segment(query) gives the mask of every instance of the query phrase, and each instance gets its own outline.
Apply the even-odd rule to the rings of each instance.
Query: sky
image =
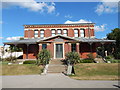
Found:
[[[38,2],[34,0],[25,0],[29,2],[22,2],[22,0],[18,0],[18,2],[15,2],[12,0],[13,2],[10,2],[10,0],[2,0],[6,2],[2,2],[2,7],[1,7],[0,8],[1,12],[2,12],[0,16],[1,16],[0,21],[0,27],[2,26],[1,32],[2,30],[2,35],[0,35],[0,40],[3,40],[0,43],[1,46],[2,44],[2,42],[9,42],[10,41],[19,39],[19,38],[24,36],[24,30],[23,25],[26,24],[59,24],[82,23],[86,23],[90,22],[95,23],[95,34],[96,38],[105,38],[106,36],[106,34],[110,33],[114,28],[118,28],[118,5],[117,1],[119,0],[114,0],[115,2],[105,2],[109,0],[100,0],[102,1],[100,2]],[[110,0],[111,1],[113,0]],[[1,6],[1,4],[0,5]]]

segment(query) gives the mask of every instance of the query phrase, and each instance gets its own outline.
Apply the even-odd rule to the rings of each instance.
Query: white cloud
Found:
[[[59,16],[60,14],[61,13],[56,13],[56,16]]]
[[[39,12],[48,11],[46,12],[51,13],[55,11],[55,3],[49,3],[39,2],[39,3],[34,0],[4,0],[2,1],[3,3],[2,4],[3,8],[7,8],[11,6],[18,6],[22,8],[26,8],[32,11],[41,11]]]
[[[85,19],[81,19],[77,21],[72,21],[68,20],[64,23],[66,24],[70,24],[81,23],[93,23],[91,21],[83,20]]]
[[[65,18],[72,18],[72,16],[70,15],[65,15]]]
[[[22,37],[20,36],[17,36],[13,37],[7,37],[6,40],[18,40]]]
[[[106,24],[102,24],[104,25],[96,26],[95,25],[94,30],[97,32],[101,31],[105,31],[105,28]]]
[[[88,21],[83,19],[81,19],[77,21],[72,21],[68,20],[64,23],[66,24],[71,24],[84,23],[94,23],[92,21]],[[106,24],[101,25],[97,26],[95,24],[94,30],[97,32],[101,31],[105,31],[105,28]]]
[[[97,15],[100,15],[104,13],[114,13],[118,12],[118,1],[120,0],[101,0],[101,3],[97,5],[97,7],[95,11],[97,13],[99,14]]]

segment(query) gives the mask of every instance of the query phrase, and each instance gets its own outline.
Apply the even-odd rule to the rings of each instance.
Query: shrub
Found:
[[[112,59],[114,57],[111,55],[107,56],[106,55],[105,59]]]
[[[48,64],[51,56],[49,51],[45,49],[41,50],[38,54],[37,65],[41,65],[40,64],[44,65]]]
[[[27,60],[29,61],[24,61],[23,64],[36,64],[36,61],[34,60]]]
[[[80,57],[78,53],[76,52],[68,52],[66,55],[66,57],[67,63],[72,64],[80,63]]]
[[[87,59],[83,59],[82,61],[81,59],[81,63],[94,63],[94,60]]]
[[[118,53],[114,53],[114,55],[116,59],[120,59],[120,52],[116,52]]]
[[[92,53],[91,53],[87,55],[88,57],[88,59],[93,60],[94,60],[94,57]]]
[[[4,58],[4,61],[13,61],[17,60],[17,58],[13,56],[9,56],[11,57]]]

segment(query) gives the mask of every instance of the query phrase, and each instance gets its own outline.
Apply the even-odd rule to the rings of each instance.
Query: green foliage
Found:
[[[93,60],[94,60],[94,57],[92,53],[89,53],[87,56],[89,57],[86,59]]]
[[[113,54],[116,59],[120,59],[120,28],[115,28],[114,31],[113,29],[111,33],[107,34],[107,39],[114,40],[116,40],[116,45],[112,44],[108,46],[107,45],[107,50],[111,53]],[[114,47],[114,51],[113,49]]]
[[[29,61],[24,61],[23,64],[36,64],[36,61],[34,60],[27,60]]]
[[[106,61],[110,61],[112,63],[120,63],[120,60],[114,59],[106,59]]]
[[[81,60],[81,63],[94,63],[94,60],[88,59],[85,59]]]
[[[40,65],[40,64],[44,65],[48,64],[51,56],[49,51],[45,49],[44,49],[42,50],[41,50],[38,54],[37,64]]]
[[[66,59],[69,64],[73,64],[80,63],[80,57],[78,53],[76,52],[68,52],[66,55]]]
[[[3,61],[12,61],[10,62],[15,61],[18,59],[16,57],[10,56],[11,57],[4,58]]]
[[[20,40],[24,40],[23,36],[22,38],[21,36]]]
[[[115,52],[114,55],[116,59],[120,59],[120,52]]]
[[[96,50],[97,50],[97,54],[102,57],[104,57],[104,47],[97,47]]]
[[[106,59],[112,59],[114,57],[111,55],[109,55],[104,58]]]

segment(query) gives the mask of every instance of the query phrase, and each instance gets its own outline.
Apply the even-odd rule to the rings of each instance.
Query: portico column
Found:
[[[81,44],[77,43],[76,44],[76,52],[80,53],[79,52],[79,45]]]
[[[25,44],[27,45],[26,57],[26,59],[28,59],[28,55],[29,49],[29,44]]]
[[[92,42],[89,42],[90,47],[90,51],[92,54]]]
[[[71,52],[71,43],[68,43],[68,52]]]
[[[39,51],[43,50],[42,49],[42,44],[38,44],[39,46]]]

